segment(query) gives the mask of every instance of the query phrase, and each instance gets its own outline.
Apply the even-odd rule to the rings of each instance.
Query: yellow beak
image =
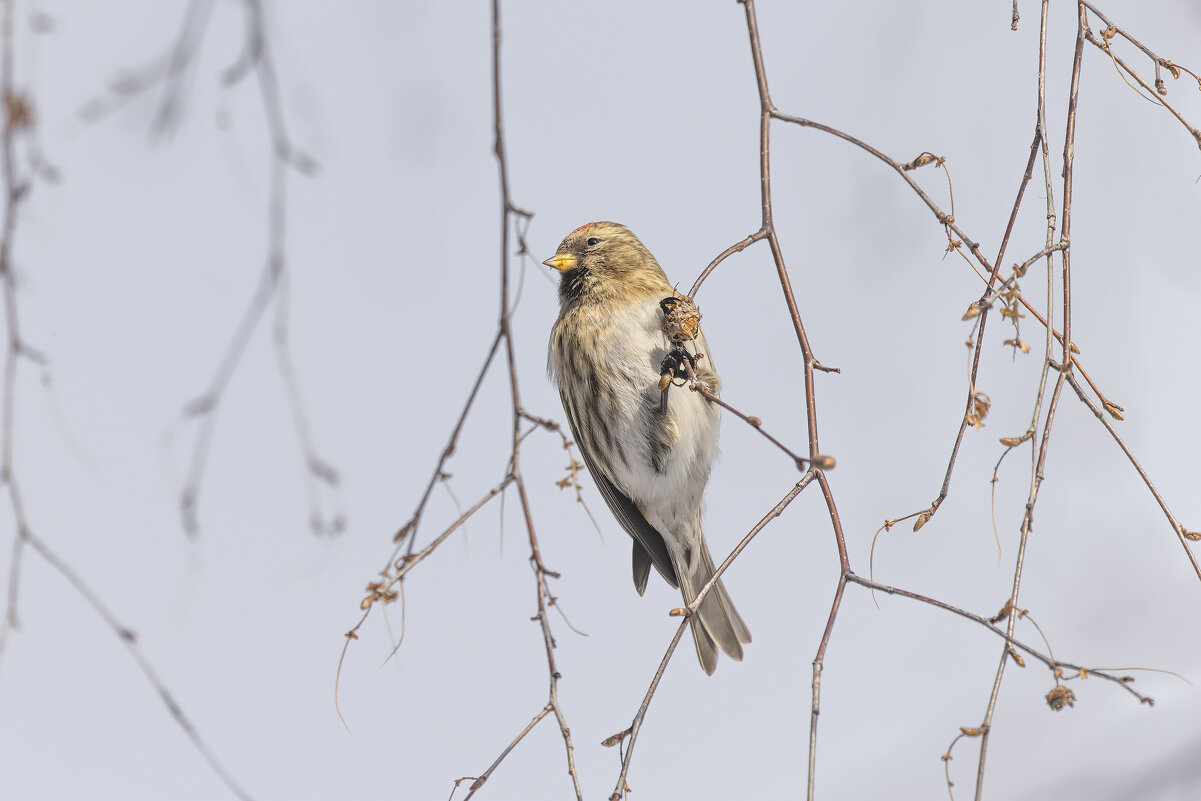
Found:
[[[576,266],[577,261],[574,256],[567,254],[557,254],[542,263],[561,272],[565,272],[572,269]]]

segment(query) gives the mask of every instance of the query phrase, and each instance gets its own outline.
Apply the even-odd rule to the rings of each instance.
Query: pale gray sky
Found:
[[[24,337],[50,358],[48,385],[35,365],[21,365],[15,457],[31,525],[122,619],[217,757],[255,799],[446,798],[454,778],[481,773],[545,701],[547,676],[517,499],[490,505],[406,581],[405,642],[395,658],[378,609],[351,648],[341,678],[342,727],[333,709],[334,675],[345,631],[423,489],[492,337],[497,307],[498,193],[491,143],[489,10],[486,3],[267,3],[289,133],[322,166],[315,178],[291,177],[288,238],[295,361],[318,450],[340,473],[347,532],[332,540],[311,535],[303,468],[271,350],[269,321],[259,331],[221,406],[199,510],[200,538],[185,539],[176,507],[194,428],[179,428],[179,409],[205,387],[257,281],[266,250],[267,146],[256,87],[218,85],[240,48],[241,4],[218,1],[173,137],[148,135],[162,94],[153,90],[97,123],[78,116],[122,69],[146,64],[174,39],[186,3],[121,0],[102,4],[39,2],[54,32],[31,35],[28,5],[17,4],[17,83],[34,94],[42,146],[62,180],[34,186],[14,245]],[[718,252],[759,228],[757,104],[742,9],[735,1],[683,3],[505,3],[505,111],[514,202],[536,213],[528,238],[538,262],[576,225],[602,218],[627,223],[685,288]],[[1167,523],[1107,433],[1068,392],[1061,401],[1020,596],[1060,658],[1099,668],[1141,666],[1183,674],[1136,673],[1151,709],[1100,679],[1073,683],[1077,707],[1053,714],[1042,699],[1053,682],[1037,665],[1007,671],[990,746],[987,799],[1195,798],[1201,644],[1192,615],[1201,588]],[[773,130],[774,215],[815,354],[843,373],[817,378],[821,433],[855,571],[866,576],[871,537],[883,521],[925,508],[937,494],[966,393],[965,310],[981,286],[917,197],[885,166],[826,134],[777,125]],[[1092,377],[1127,413],[1120,430],[1184,525],[1201,530],[1197,242],[1201,164],[1196,142],[1167,112],[1134,95],[1102,52],[1086,47],[1081,85],[1073,231],[1073,338]],[[1008,2],[807,4],[759,0],[759,19],[772,94],[779,109],[838,127],[905,161],[926,150],[948,158],[958,222],[994,257],[1034,134],[1038,4],[1026,2],[1015,34]],[[628,780],[636,799],[794,797],[803,794],[812,662],[838,576],[825,505],[811,489],[756,539],[725,579],[755,637],[744,659],[705,677],[685,641],[652,704]],[[21,579],[21,624],[0,661],[0,796],[6,799],[229,799],[119,642],[74,589],[30,552]],[[849,588],[827,656],[819,743],[818,798],[946,798],[942,755],[960,727],[980,724],[1001,646],[994,635],[948,614]],[[654,578],[644,599],[630,588],[628,539],[586,481],[600,536],[558,480],[567,459],[556,436],[534,434],[522,453],[546,564],[563,575],[552,588],[581,638],[555,617],[562,694],[586,798],[609,796],[619,757],[599,741],[627,726],[674,630],[679,594]],[[875,578],[988,615],[1007,598],[1029,471],[1029,448],[1009,455],[997,488],[1000,564],[991,521],[989,480],[1004,437],[1024,432],[1032,408],[1043,338],[1031,317],[1021,322],[1033,353],[1013,359],[1000,343],[1012,331],[994,314],[977,387],[994,402],[984,429],[967,434],[949,500],[919,535],[902,525],[876,543]],[[768,251],[762,244],[725,262],[697,296],[728,399],[798,449],[805,443],[800,363]],[[799,475],[747,427],[728,417],[708,496],[707,535],[719,560]],[[453,493],[467,505],[504,476],[508,414],[504,371],[493,369],[450,468]],[[522,394],[531,413],[563,419],[545,374],[545,342],[557,309],[554,281],[531,261],[514,321]],[[1198,70],[1201,15],[1192,1],[1108,0],[1100,8],[1162,56]],[[567,798],[571,794],[557,728],[547,720],[502,764],[480,798]],[[1048,123],[1058,175],[1075,16],[1058,2],[1051,21]],[[1023,260],[1043,247],[1045,205],[1038,170],[1005,261]],[[951,768],[957,798],[971,797],[975,744],[959,742]],[[1201,98],[1186,77],[1168,83],[1170,100],[1201,123]],[[425,539],[458,515],[441,489],[426,514]],[[917,180],[942,203],[946,177],[927,167]],[[0,575],[8,576],[12,521],[0,525]],[[1021,286],[1042,307],[1037,266]],[[1121,54],[1146,74],[1147,61],[1127,47]]]

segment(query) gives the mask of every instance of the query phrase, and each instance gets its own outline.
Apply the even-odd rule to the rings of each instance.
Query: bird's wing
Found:
[[[633,576],[635,587],[640,595],[644,593],[649,575],[649,568],[652,563],[666,581],[674,588],[679,588],[679,583],[662,535],[648,522],[634,502],[612,483],[597,466],[589,454],[590,448],[581,444],[580,451],[589,470],[609,508],[622,526],[633,539]],[[583,443],[565,397],[563,406],[567,411],[568,422],[577,443]]]

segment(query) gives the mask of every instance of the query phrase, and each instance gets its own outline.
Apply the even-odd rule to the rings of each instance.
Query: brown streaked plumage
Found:
[[[588,467],[610,509],[633,539],[633,580],[638,593],[644,593],[652,565],[671,586],[680,588],[687,605],[713,576],[714,567],[702,530],[703,494],[717,450],[719,410],[698,393],[682,388],[669,389],[667,409],[663,411],[658,385],[662,362],[674,345],[664,332],[660,300],[675,294],[661,267],[641,242],[624,225],[596,221],[570,232],[546,264],[560,271],[560,313],[551,333],[548,367],[559,389],[568,421]],[[750,634],[719,580],[690,621],[698,658],[707,674],[716,669],[718,647],[734,659],[742,659],[742,643],[750,643]],[[716,394],[722,386],[702,331],[685,347],[693,355],[704,353],[695,370],[698,379]]]

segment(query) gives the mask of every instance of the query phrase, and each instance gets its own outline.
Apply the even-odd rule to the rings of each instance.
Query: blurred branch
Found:
[[[178,702],[154,669],[138,644],[136,634],[120,622],[116,617],[75,571],[71,568],[39,538],[30,533],[28,540],[30,544],[85,600],[103,619],[131,655],[174,719],[216,775],[236,797],[245,801],[251,801],[251,796],[239,786],[203,739]]]
[[[197,508],[218,409],[228,385],[241,362],[258,323],[270,308],[274,308],[273,337],[277,362],[306,469],[311,529],[318,535],[339,534],[346,526],[341,512],[326,513],[322,499],[322,490],[337,491],[339,475],[316,451],[291,355],[289,317],[289,266],[286,255],[287,181],[290,168],[311,176],[317,169],[314,161],[294,146],[286,130],[275,67],[266,34],[261,0],[244,0],[245,20],[243,48],[237,62],[226,70],[223,81],[229,87],[253,74],[259,88],[270,144],[270,193],[268,203],[268,252],[257,288],[205,392],[187,404],[183,416],[199,420],[186,480],[180,496],[180,508],[185,531],[194,538],[199,532]]]
[[[156,135],[173,131],[181,116],[188,72],[195,61],[195,55],[203,39],[212,15],[215,0],[189,0],[176,40],[161,56],[140,69],[123,72],[110,83],[108,93],[89,102],[80,112],[84,120],[95,121],[111,114],[133,99],[160,85],[166,85],[151,129]]]
[[[268,250],[258,284],[204,392],[184,405],[182,423],[196,423],[196,433],[179,502],[182,526],[189,537],[197,537],[200,527],[197,510],[220,405],[259,324],[270,309],[274,312],[272,334],[277,364],[304,463],[311,529],[317,535],[338,534],[346,528],[338,494],[339,476],[316,450],[291,353],[289,315],[289,266],[287,258],[287,180],[290,169],[309,176],[317,172],[316,162],[293,145],[285,124],[279,84],[269,43],[261,0],[242,0],[244,19],[242,48],[237,59],[222,75],[222,84],[229,89],[251,76],[258,85],[269,143]],[[185,78],[195,63],[213,12],[213,0],[190,0],[176,40],[163,56],[138,70],[127,72],[112,83],[108,94],[87,104],[81,112],[85,119],[97,121],[131,100],[157,86],[166,85],[153,129],[158,134],[172,129],[178,122],[184,103]],[[328,504],[322,500],[325,493],[331,496]]]
[[[16,527],[11,558],[5,616],[0,626],[0,657],[4,652],[9,635],[19,624],[18,602],[24,550],[32,535],[27,518],[13,459],[15,402],[18,364],[25,352],[20,329],[16,277],[13,262],[13,244],[20,205],[28,196],[30,185],[16,175],[15,146],[23,126],[20,121],[30,119],[32,114],[20,115],[15,113],[19,107],[29,108],[29,100],[15,91],[13,75],[13,32],[14,0],[4,2],[0,31],[0,97],[3,101],[3,127],[0,131],[0,156],[3,160],[5,205],[0,237],[0,276],[2,280],[6,336],[3,387],[3,406],[0,421],[0,449],[0,479],[7,488]]]
[[[0,234],[0,276],[3,286],[6,340],[2,412],[0,478],[7,488],[16,525],[10,569],[5,615],[0,627],[0,657],[4,654],[10,634],[19,626],[18,600],[25,547],[31,547],[66,581],[104,621],[127,649],[176,722],[217,776],[236,797],[245,801],[251,798],[235,781],[208,746],[138,645],[135,633],[121,622],[96,593],[62,558],[31,530],[20,489],[14,461],[14,427],[18,364],[23,357],[44,366],[45,358],[22,341],[16,297],[17,289],[13,253],[19,211],[32,189],[30,179],[18,177],[15,156],[17,140],[32,131],[34,116],[32,99],[14,88],[13,66],[15,1],[4,2],[0,26],[0,97],[3,101],[3,126],[0,130],[0,155],[3,165],[4,214]],[[31,165],[33,172],[49,177],[35,156]]]

